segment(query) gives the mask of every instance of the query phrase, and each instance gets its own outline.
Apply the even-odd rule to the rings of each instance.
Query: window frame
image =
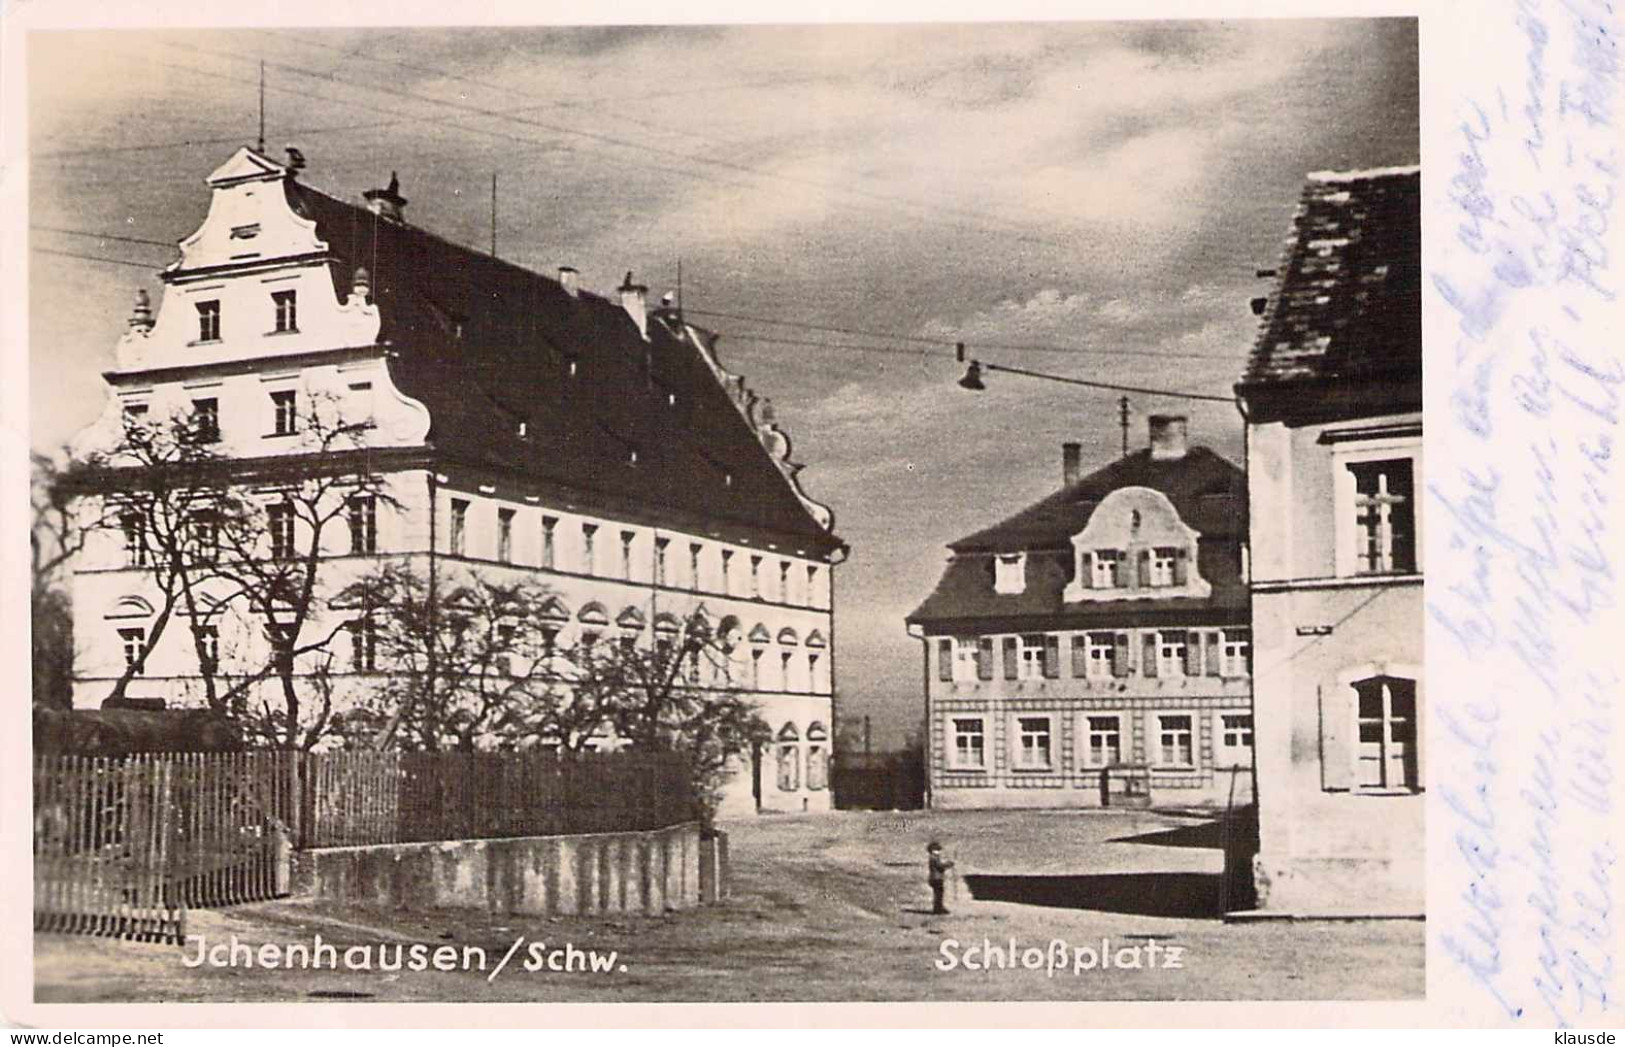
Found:
[[[953,772],[984,773],[991,770],[989,759],[991,752],[990,742],[989,717],[981,714],[969,714],[949,713],[944,717],[946,769]],[[973,734],[981,740],[977,750],[980,754],[980,762],[976,764],[963,763],[960,759],[960,723],[968,724],[973,722],[978,726],[974,732],[967,732],[967,737]]]
[[[1153,712],[1150,717],[1155,729],[1154,750],[1156,755],[1155,768],[1165,770],[1192,771],[1196,769],[1199,756],[1197,747],[1199,741],[1197,715],[1194,711]],[[1164,726],[1164,721],[1182,719],[1187,723],[1184,732],[1188,738],[1188,762],[1169,762],[1166,756],[1167,745],[1163,736],[1171,730]],[[1173,732],[1177,733],[1179,729],[1174,727]]]
[[[1157,677],[1162,678],[1186,678],[1185,667],[1189,643],[1188,631],[1180,629],[1154,630],[1153,634],[1156,638],[1157,662]],[[1170,649],[1177,650],[1176,654],[1169,654]]]
[[[510,564],[514,563],[513,534],[517,511],[514,507],[498,506],[497,515],[496,558],[499,563]]]
[[[275,389],[268,392],[272,407],[272,425],[269,435],[278,437],[295,435],[298,431],[298,394],[296,389]]]
[[[1089,549],[1091,587],[1098,589],[1115,589],[1124,587],[1123,567],[1126,561],[1125,550],[1113,548]]]
[[[998,594],[1013,595],[1025,592],[1025,584],[1026,552],[993,554],[994,578],[994,592]]]
[[[1215,766],[1221,768],[1240,766],[1251,768],[1256,740],[1255,720],[1253,713],[1236,710],[1220,710],[1214,712],[1213,730]],[[1229,741],[1232,731],[1238,735],[1245,734],[1246,741],[1233,744]],[[1225,721],[1232,719],[1245,720],[1245,726],[1238,725],[1233,727]]]
[[[1220,676],[1224,678],[1251,678],[1252,644],[1250,627],[1227,627],[1219,630],[1218,654],[1220,661]]]
[[[1038,633],[1017,634],[1017,681],[1045,680],[1046,650],[1047,643],[1046,634]]]
[[[346,500],[346,524],[349,535],[351,555],[372,555],[378,551],[377,530],[377,498],[370,494],[352,494]]]
[[[1076,736],[1078,740],[1076,748],[1079,767],[1086,770],[1102,770],[1122,763],[1125,737],[1125,714],[1121,712],[1105,712],[1082,710],[1078,715]],[[1109,733],[1097,729],[1093,723],[1097,720],[1112,720],[1116,726],[1110,733],[1116,736],[1115,760],[1105,761],[1095,759],[1095,735]]]
[[[1056,769],[1057,748],[1056,744],[1055,717],[1052,713],[1019,712],[1011,714],[1009,753],[1011,771],[1023,773],[1053,773]],[[1045,761],[1042,765],[1027,762],[1024,757],[1030,751],[1026,743],[1029,737],[1039,737],[1039,732],[1030,730],[1027,724],[1042,721],[1045,725],[1041,735],[1045,739],[1044,754]]]
[[[448,554],[454,556],[465,556],[467,548],[467,531],[468,515],[471,504],[471,499],[452,497],[450,501],[449,508],[447,541]]]
[[[274,314],[273,333],[278,334],[298,333],[299,329],[297,319],[297,289],[284,289],[271,292]]]
[[[1354,720],[1351,738],[1352,775],[1349,791],[1360,794],[1393,795],[1417,794],[1423,791],[1421,752],[1422,737],[1419,720],[1422,697],[1417,679],[1385,671],[1349,681],[1348,685],[1354,692],[1353,708]],[[1403,740],[1408,748],[1401,758],[1404,779],[1397,783],[1386,781],[1391,759],[1389,747],[1401,739],[1392,738],[1393,727],[1400,723],[1408,724],[1409,737]],[[1375,718],[1366,716],[1361,708],[1360,684],[1377,683],[1379,687],[1380,715]],[[1369,744],[1379,745],[1377,761],[1382,781],[1369,783],[1362,780],[1362,765],[1366,762],[1365,747]],[[1410,717],[1400,717],[1393,712],[1393,680],[1409,684]],[[1375,743],[1365,743],[1361,728],[1372,721],[1380,727],[1381,738]]]
[[[212,444],[222,442],[219,403],[218,396],[192,398],[191,403],[192,432],[196,442],[202,444]]]
[[[193,344],[205,344],[216,343],[222,340],[222,304],[220,298],[196,300],[194,304],[198,318],[198,336]]]
[[[1109,680],[1117,677],[1116,666],[1117,633],[1112,631],[1084,631],[1086,679],[1093,680]],[[1096,658],[1099,649],[1104,649],[1104,658]],[[1097,672],[1097,666],[1104,666],[1104,672]],[[1104,637],[1104,644],[1096,643]]]
[[[145,660],[148,653],[148,629],[144,626],[125,626],[117,628],[124,660],[124,668],[132,677],[145,675]]]
[[[1424,573],[1426,500],[1418,495],[1424,484],[1423,447],[1420,435],[1333,442],[1330,456],[1335,500],[1335,533],[1334,568],[1337,577],[1356,579],[1406,578],[1419,576]],[[1370,572],[1359,569],[1360,543],[1363,533],[1356,520],[1358,508],[1355,476],[1351,466],[1402,460],[1409,461],[1411,470],[1411,546],[1412,570],[1407,572]],[[1323,440],[1337,436],[1336,430],[1328,430],[1321,435]]]
[[[270,502],[266,507],[266,521],[272,560],[290,560],[297,557],[297,523],[293,505],[290,500],[284,499]]]

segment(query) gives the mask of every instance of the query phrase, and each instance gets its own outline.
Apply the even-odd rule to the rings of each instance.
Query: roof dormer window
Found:
[[[1025,590],[1025,553],[1006,553],[996,555],[995,562],[994,588],[996,593],[1007,594],[1018,594]]]

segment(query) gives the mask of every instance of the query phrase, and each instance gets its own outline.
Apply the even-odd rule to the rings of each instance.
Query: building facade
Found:
[[[929,803],[936,807],[1203,805],[1226,806],[1251,799],[1253,732],[1249,619],[1242,555],[1246,498],[1242,471],[1207,448],[1188,446],[1184,417],[1152,417],[1149,446],[1080,478],[1080,446],[1063,447],[1063,489],[989,528],[951,544],[951,559],[935,590],[907,621],[924,648]]]
[[[1419,171],[1408,169],[1310,175],[1295,221],[1293,236],[1246,375],[1236,388],[1247,424],[1252,604],[1258,673],[1255,683],[1260,849],[1253,865],[1262,909],[1298,913],[1421,914],[1424,902],[1424,772],[1426,708],[1423,662],[1423,483]]]
[[[550,589],[547,617],[561,643],[607,635],[652,644],[698,614],[731,641],[731,658],[704,682],[747,690],[776,739],[729,780],[721,812],[827,809],[834,670],[834,567],[846,555],[829,510],[802,493],[790,447],[769,406],[720,364],[712,334],[688,323],[674,307],[651,308],[629,272],[614,301],[587,291],[567,266],[552,279],[444,240],[407,222],[398,183],[367,193],[365,206],[340,200],[302,182],[298,169],[244,148],[209,176],[209,215],[161,275],[165,293],[154,311],[142,293],[107,379],[111,392],[105,412],[73,445],[78,458],[106,452],[147,419],[185,418],[231,466],[238,496],[266,502],[270,556],[315,537],[323,556],[312,634],[343,625],[339,593],[382,561],[420,565],[445,577],[527,578]],[[199,654],[188,629],[169,628],[150,643],[160,605],[142,536],[111,526],[93,534],[76,566],[72,598],[79,646],[75,704],[97,706],[130,663],[140,666],[126,693],[181,704],[198,701]],[[370,479],[365,495],[335,487],[329,528],[277,511],[278,490],[293,478],[341,467]],[[201,595],[224,606],[209,657],[254,665],[266,659],[264,623],[222,591]],[[379,674],[365,637],[335,644],[327,678],[342,707],[378,685]],[[344,446],[317,442],[313,421],[328,415],[349,434]]]

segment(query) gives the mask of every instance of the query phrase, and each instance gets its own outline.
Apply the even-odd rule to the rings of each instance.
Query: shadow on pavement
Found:
[[[1204,823],[1145,833],[1138,835],[1113,838],[1107,841],[1111,843],[1129,843],[1173,847],[1224,849],[1224,827],[1221,821],[1209,821]]]
[[[1221,913],[1222,875],[1197,873],[1129,873],[1062,876],[965,875],[963,879],[973,898],[980,900],[1149,916],[1218,919]]]

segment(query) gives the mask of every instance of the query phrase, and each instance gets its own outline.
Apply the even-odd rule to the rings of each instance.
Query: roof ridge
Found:
[[[1371,178],[1401,176],[1420,173],[1420,164],[1403,165],[1350,170],[1326,170],[1310,172],[1305,176],[1308,181],[1320,183],[1367,180]]]

